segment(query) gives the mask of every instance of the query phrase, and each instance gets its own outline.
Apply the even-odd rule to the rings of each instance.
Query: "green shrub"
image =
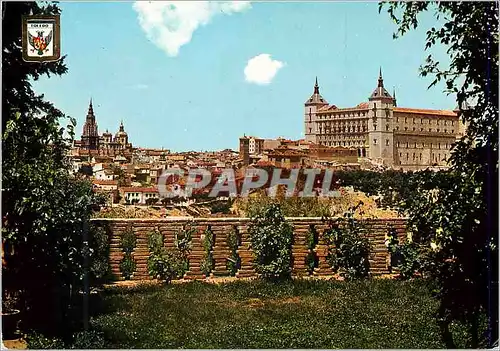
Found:
[[[227,268],[231,276],[234,276],[237,272],[241,265],[240,258],[237,252],[238,248],[240,244],[240,237],[237,228],[233,226],[233,229],[228,233],[227,240],[227,244],[231,251],[231,255],[227,261]]]
[[[65,344],[61,339],[55,338],[50,338],[43,335],[39,333],[34,332],[30,333],[26,336],[26,343],[28,349],[65,349]]]
[[[182,271],[181,275],[182,275],[189,270],[189,263],[188,256],[191,250],[192,246],[192,237],[195,232],[196,234],[196,228],[190,224],[186,224],[183,229],[179,231],[175,234],[174,243],[175,248],[176,252],[171,254],[177,257],[177,253],[179,253],[182,261]]]
[[[76,333],[73,337],[73,341],[70,349],[99,349],[106,348],[105,340],[102,333],[94,330],[87,331],[83,331]]]
[[[111,268],[109,262],[109,254],[110,250],[109,237],[104,227],[100,226],[92,225],[89,232],[89,246],[91,250],[90,256],[91,262],[90,269],[92,285],[101,284],[111,279]]]
[[[403,243],[399,243],[395,229],[391,226],[388,230],[387,239],[387,243],[388,249],[391,254],[391,266],[397,267],[399,269],[400,277],[404,279],[409,279],[415,276],[415,274],[421,270],[422,266],[422,258],[419,250],[419,246],[408,237],[407,241]]]
[[[164,236],[157,230],[154,231],[149,233],[148,236],[148,245],[149,251],[151,254],[160,253],[164,247]]]
[[[308,255],[306,257],[306,266],[309,274],[313,274],[314,270],[317,266],[317,258],[315,252],[313,251],[318,241],[318,235],[317,231],[313,225],[311,225],[306,236],[306,241],[307,247],[309,251]]]
[[[186,271],[185,266],[185,261],[182,255],[176,250],[171,250],[163,249],[158,253],[151,254],[148,260],[148,274],[154,278],[159,279],[168,283],[175,279],[183,278],[182,277]]]
[[[293,238],[293,227],[286,221],[279,205],[272,204],[264,208],[253,218],[249,228],[249,232],[251,240],[251,248],[254,254],[254,259],[256,271],[264,278],[273,278],[271,279],[291,277],[291,268],[292,252],[291,250]]]
[[[357,207],[355,207],[345,213],[343,217],[333,220],[330,224],[330,228],[324,232],[326,241],[329,245],[329,253],[327,258],[335,272],[339,272],[341,276],[348,280],[363,278],[369,276],[369,262],[368,257],[370,250],[370,245],[367,236],[367,228],[360,222],[354,218],[354,213]]]
[[[205,231],[203,238],[202,244],[204,249],[204,256],[201,263],[200,267],[202,272],[208,277],[212,271],[214,263],[212,249],[213,251],[214,239],[214,235],[210,227]]]
[[[168,283],[172,280],[182,277],[185,271],[184,266],[185,261],[179,250],[167,250],[164,246],[164,235],[157,230],[156,230],[148,234],[148,246],[150,255],[149,255],[147,267],[148,267],[148,274],[154,278],[159,279]]]
[[[132,253],[136,246],[136,237],[131,227],[130,227],[121,235],[121,243],[122,251],[124,252],[124,256],[120,263],[120,270],[123,276],[128,281],[132,276],[136,268],[136,263],[133,257],[132,258]]]

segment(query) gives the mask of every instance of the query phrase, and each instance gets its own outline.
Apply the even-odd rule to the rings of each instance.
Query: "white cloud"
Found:
[[[253,83],[261,85],[265,85],[271,83],[271,82],[277,73],[285,64],[280,61],[272,59],[270,54],[260,54],[248,60],[247,64],[244,70],[245,80],[250,83]]]
[[[180,47],[190,42],[194,31],[201,26],[206,25],[210,22],[211,18],[218,14],[230,14],[244,11],[251,8],[250,1],[140,1],[136,1],[133,5],[134,10],[138,13],[138,19],[141,26],[150,41],[163,50],[170,56],[177,56],[179,52]]]
[[[146,84],[138,83],[140,84],[136,84],[134,87],[135,89],[142,90],[147,89],[150,87]]]

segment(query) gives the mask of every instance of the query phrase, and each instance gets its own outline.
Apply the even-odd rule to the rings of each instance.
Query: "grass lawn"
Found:
[[[196,282],[184,284],[130,288],[114,288],[104,292],[100,314],[93,316],[91,322],[92,328],[104,332],[107,348],[369,348],[442,348],[438,327],[433,316],[438,303],[431,298],[423,281],[374,280],[354,282],[322,281],[306,281],[300,280],[286,283],[268,283],[260,281],[239,281],[219,285]]]

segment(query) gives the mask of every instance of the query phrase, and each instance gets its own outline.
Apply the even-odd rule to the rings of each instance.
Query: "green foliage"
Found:
[[[133,231],[132,227],[128,227],[126,231],[122,233],[121,238],[120,236],[121,245],[123,252],[128,253],[132,253],[136,246],[136,243],[137,239],[135,234]]]
[[[65,349],[65,343],[61,339],[52,337],[47,337],[42,334],[36,332],[32,332],[27,334],[26,339],[27,349],[33,349],[37,350],[42,349]]]
[[[230,214],[231,212],[231,208],[233,200],[229,199],[225,201],[217,201],[212,204],[211,203],[210,209],[211,213],[216,214],[214,213]]]
[[[105,340],[102,332],[99,332],[95,330],[90,330],[88,331],[82,331],[77,333],[73,336],[73,340],[71,344],[71,349],[81,349],[79,350],[100,349],[105,348]]]
[[[228,259],[227,264],[227,268],[231,276],[235,275],[240,267],[241,261],[240,263],[240,258],[237,252],[238,248],[240,244],[240,238],[237,227],[234,226],[228,234],[227,239],[227,244],[231,251],[231,255]]]
[[[327,258],[334,270],[339,272],[341,276],[348,280],[364,278],[368,277],[369,273],[369,262],[368,257],[370,250],[370,245],[367,237],[368,231],[364,224],[354,218],[354,213],[357,208],[352,208],[351,211],[346,212],[343,217],[334,219],[330,223],[330,228],[324,232],[325,239],[329,245],[329,254]]]
[[[176,232],[174,240],[175,247],[178,249],[183,256],[187,257],[187,256],[191,249],[192,243],[192,237],[195,232],[196,234],[196,228],[191,226],[192,225],[186,225],[183,229],[177,232]]]
[[[279,279],[290,277],[291,271],[291,249],[293,237],[293,228],[286,220],[278,204],[272,204],[260,210],[262,211],[254,217],[249,227],[249,232],[251,240],[251,248],[253,252],[256,271],[264,278]]]
[[[456,348],[450,328],[453,321],[467,322],[471,342],[467,347],[476,348],[480,346],[479,317],[484,310],[488,312],[488,328],[486,346],[491,347],[498,338],[498,281],[493,279],[498,276],[498,121],[499,114],[498,95],[498,2],[390,2],[380,4],[380,9],[385,7],[390,17],[397,25],[396,38],[419,26],[418,15],[431,9],[436,19],[440,19],[439,25],[428,29],[424,46],[426,51],[436,46],[444,46],[449,57],[445,66],[429,55],[420,70],[423,77],[430,75],[434,78],[429,87],[444,82],[446,93],[456,94],[460,117],[466,125],[466,134],[453,146],[451,160],[452,168],[449,173],[450,182],[429,190],[430,181],[423,179],[413,187],[415,196],[408,198],[407,211],[415,242],[421,245],[425,271],[436,283],[440,303],[438,314],[443,338],[448,348]]]
[[[158,230],[157,230],[150,232],[148,235],[148,244],[149,252],[152,254],[156,254],[161,252],[164,247],[164,237],[162,233]]]
[[[132,255],[132,253],[136,246],[136,236],[131,227],[130,227],[120,236],[122,251],[124,252],[124,256],[120,263],[120,270],[122,273],[123,277],[127,280],[131,279],[136,268],[136,263]]]
[[[212,251],[214,243],[214,235],[210,227],[205,231],[203,238],[202,244],[204,249],[204,256],[200,266],[202,272],[208,277],[213,269],[214,263],[213,255]]]
[[[104,227],[102,226],[90,225],[90,232],[89,242],[90,252],[90,270],[92,285],[98,285],[107,282],[112,276],[111,271],[111,267],[109,263],[109,255],[110,251],[109,236]]]
[[[163,235],[158,231],[151,232],[148,237],[148,243],[150,254],[148,261],[148,272],[150,276],[168,283],[175,279],[183,278],[183,276],[189,268],[188,256],[191,249],[192,240],[192,236],[196,229],[189,225],[184,228],[175,234],[174,249],[166,249],[163,244]]]
[[[313,274],[314,270],[314,268],[316,268],[318,263],[317,260],[315,252],[313,251],[318,242],[318,233],[314,226],[312,225],[311,225],[307,233],[306,237],[306,241],[307,247],[309,251],[308,255],[306,257],[306,263],[307,269],[309,274]]]
[[[400,243],[395,230],[392,226],[388,228],[387,241],[387,245],[388,249],[391,254],[391,266],[399,268],[400,277],[404,279],[409,279],[414,277],[416,273],[421,271],[422,267],[422,256],[419,245],[412,240],[410,235],[404,243]]]
[[[150,253],[150,257],[148,259],[148,272],[150,276],[168,283],[175,279],[182,278],[186,270],[184,257],[176,250],[169,250],[162,248],[161,250],[155,253]]]

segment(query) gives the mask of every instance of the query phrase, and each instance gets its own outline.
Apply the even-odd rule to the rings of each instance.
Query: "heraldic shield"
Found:
[[[35,16],[23,16],[22,27],[22,52],[24,60],[30,62],[38,62],[57,61],[60,57],[60,19],[59,15],[37,15]]]

